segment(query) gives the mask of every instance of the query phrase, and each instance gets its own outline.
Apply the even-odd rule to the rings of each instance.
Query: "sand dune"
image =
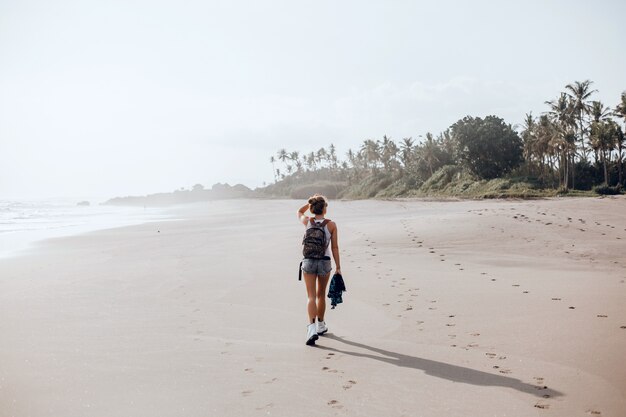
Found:
[[[300,201],[223,201],[200,205],[176,213],[184,220],[153,223],[46,241],[34,250],[0,262],[0,416],[329,416],[618,416],[626,414],[626,367],[622,366],[626,349],[626,198],[558,199],[526,201],[373,201],[331,202],[328,217],[339,223],[344,275],[348,289],[343,303],[326,315],[330,331],[312,348],[304,345],[306,321],[305,289],[296,279],[302,230],[294,216]]]

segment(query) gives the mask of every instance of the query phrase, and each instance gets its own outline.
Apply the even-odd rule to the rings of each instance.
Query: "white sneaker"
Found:
[[[328,330],[325,321],[318,321],[316,324],[316,330],[318,335],[322,335],[326,333]]]
[[[315,342],[318,338],[318,336],[315,323],[313,323],[308,325],[307,330],[307,338],[306,345],[312,346],[315,345]]]

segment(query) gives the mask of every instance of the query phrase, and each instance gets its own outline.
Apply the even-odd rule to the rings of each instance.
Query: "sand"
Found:
[[[275,416],[626,416],[626,197],[521,201],[375,201],[331,202],[328,217],[337,221],[347,289],[343,304],[325,314],[330,331],[312,347],[305,346],[306,320],[305,289],[297,277],[302,230],[294,215],[301,201],[225,201],[193,206],[176,214],[183,220],[157,222],[46,241],[21,255],[0,261],[0,416]]]

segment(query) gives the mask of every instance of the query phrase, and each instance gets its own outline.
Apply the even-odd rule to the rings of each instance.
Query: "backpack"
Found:
[[[303,248],[303,256],[307,259],[324,259],[328,244],[326,234],[324,228],[330,221],[329,219],[325,219],[322,223],[317,224],[312,217],[310,220],[311,226],[306,229],[302,242]]]

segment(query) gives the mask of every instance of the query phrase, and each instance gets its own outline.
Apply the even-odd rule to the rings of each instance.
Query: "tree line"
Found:
[[[270,157],[275,183],[289,177],[295,180],[319,174],[331,179],[353,183],[373,175],[381,174],[404,180],[409,185],[419,185],[429,178],[440,168],[446,165],[462,166],[479,179],[499,178],[508,174],[531,177],[549,187],[567,190],[572,188],[587,189],[599,184],[623,186],[623,154],[625,138],[620,123],[626,124],[626,92],[622,93],[618,104],[611,108],[591,98],[598,91],[591,88],[593,81],[587,80],[568,84],[556,99],[545,102],[547,109],[538,117],[526,114],[522,125],[515,128],[497,116],[463,118],[436,136],[429,132],[415,140],[411,137],[404,138],[397,143],[385,135],[381,140],[365,139],[357,150],[349,149],[344,158],[339,158],[334,144],[306,153],[282,149]]]

